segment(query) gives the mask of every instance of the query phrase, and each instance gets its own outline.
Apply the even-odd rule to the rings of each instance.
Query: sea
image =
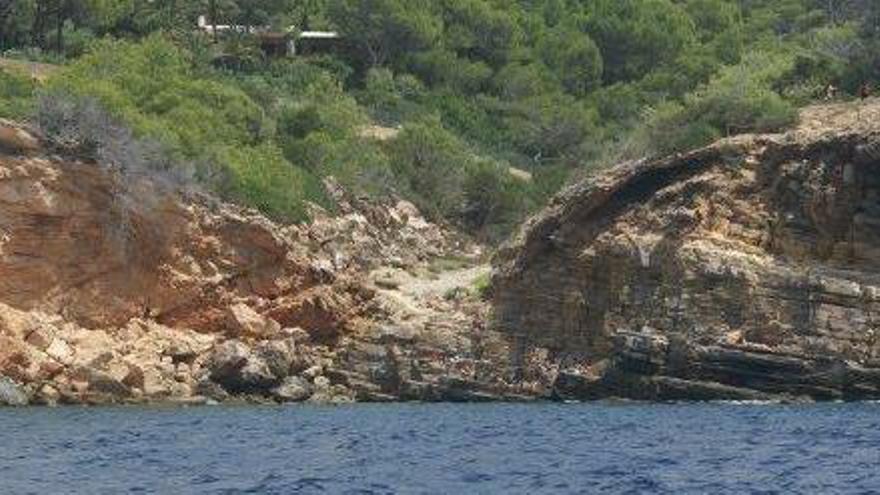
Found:
[[[796,405],[745,403],[673,404],[609,403],[539,404],[401,404],[324,407],[303,405],[170,408],[33,408],[0,410],[0,494],[577,494],[880,494],[880,403]]]

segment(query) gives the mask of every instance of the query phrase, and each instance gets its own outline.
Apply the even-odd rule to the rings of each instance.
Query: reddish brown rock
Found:
[[[39,140],[23,127],[8,121],[0,119],[0,150],[13,153],[28,153],[37,152],[40,148],[40,144]]]
[[[260,339],[273,338],[280,332],[281,328],[280,324],[274,320],[261,315],[247,305],[239,303],[229,306],[226,313],[227,333],[234,338],[245,338]]]
[[[1,122],[0,153],[0,374],[21,383],[42,404],[169,401],[175,403],[198,403],[203,395],[221,401],[236,395],[261,400],[303,400],[306,389],[299,374],[314,371],[309,378],[323,377],[316,401],[387,400],[396,398],[383,391],[383,370],[399,366],[396,394],[408,389],[408,398],[443,398],[444,374],[474,374],[477,367],[503,371],[486,375],[493,386],[506,367],[497,360],[503,351],[481,358],[471,332],[480,327],[461,308],[486,307],[482,301],[443,301],[440,293],[429,296],[416,283],[398,290],[415,292],[402,298],[372,284],[367,275],[380,265],[426,273],[432,259],[443,256],[477,260],[481,248],[449,229],[426,220],[412,204],[393,197],[380,201],[363,201],[328,179],[326,186],[337,207],[332,214],[313,205],[311,223],[281,226],[250,210],[230,205],[161,177],[119,172],[79,158],[47,151],[26,127]],[[11,146],[11,135],[33,138]],[[384,351],[389,342],[397,346],[392,359]],[[454,279],[458,290],[471,283]],[[450,355],[462,358],[449,365]],[[238,345],[246,347],[241,361]],[[438,284],[434,291],[452,289]]]

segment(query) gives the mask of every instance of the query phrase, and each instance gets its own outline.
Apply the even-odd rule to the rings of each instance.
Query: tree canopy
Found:
[[[315,184],[329,174],[370,195],[394,190],[409,196],[427,210],[494,238],[538,205],[570,175],[626,158],[696,146],[732,133],[779,129],[795,121],[797,107],[819,98],[829,83],[852,95],[862,83],[880,80],[880,2],[873,0],[0,0],[0,47],[7,56],[57,62],[67,67],[44,88],[10,72],[0,72],[0,116],[24,115],[36,108],[34,98],[46,92],[93,99],[139,136],[159,141],[177,161],[211,163],[223,178],[218,189],[269,212],[290,214],[296,198],[324,202]],[[236,35],[215,38],[194,29],[200,14],[214,22],[340,32],[344,46],[305,57],[278,60],[264,55],[252,38]],[[364,138],[362,129],[374,123],[396,129],[397,136],[388,143]],[[535,180],[526,183],[507,173],[511,166],[528,171]]]

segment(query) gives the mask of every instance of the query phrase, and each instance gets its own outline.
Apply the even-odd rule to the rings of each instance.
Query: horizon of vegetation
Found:
[[[623,160],[694,148],[731,134],[782,130],[797,119],[797,108],[823,97],[829,84],[839,87],[842,95],[854,95],[862,84],[880,79],[880,2],[863,0],[429,0],[0,0],[0,48],[7,57],[62,64],[44,83],[0,66],[0,117],[31,120],[61,144],[75,144],[85,155],[127,167],[152,167],[194,179],[225,198],[250,206],[284,222],[304,220],[307,200],[332,208],[320,181],[331,175],[355,193],[376,198],[395,193],[411,200],[432,218],[451,222],[487,242],[499,242],[568,181]],[[296,58],[266,56],[254,36],[232,32],[217,37],[196,28],[199,15],[227,24],[338,31],[345,43]],[[373,139],[362,131],[373,124],[400,130],[388,140]]]

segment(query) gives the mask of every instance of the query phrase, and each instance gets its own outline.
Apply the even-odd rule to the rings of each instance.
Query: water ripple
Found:
[[[805,406],[754,404],[652,405],[501,405],[388,405],[323,408],[317,407],[166,409],[46,409],[0,410],[0,469],[3,494],[56,493],[337,494],[554,493],[844,493],[879,493],[880,429],[876,404],[836,404]]]

